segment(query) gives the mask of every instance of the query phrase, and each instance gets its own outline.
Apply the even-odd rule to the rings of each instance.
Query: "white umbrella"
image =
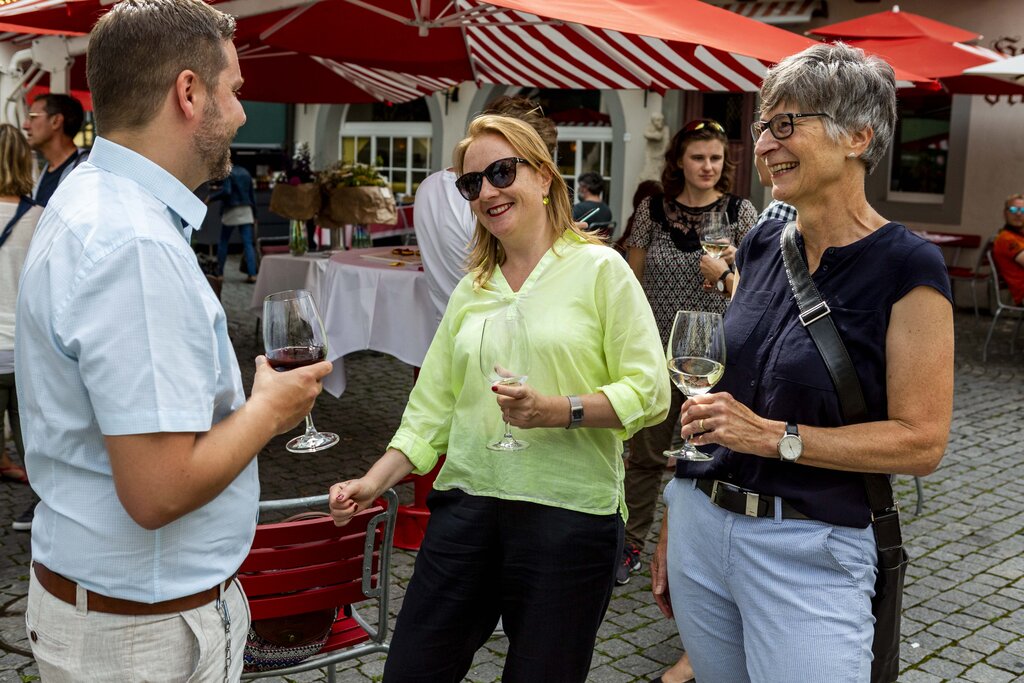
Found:
[[[999,78],[1015,82],[1024,83],[1024,53],[1015,57],[969,68],[963,72],[967,75],[974,75]]]

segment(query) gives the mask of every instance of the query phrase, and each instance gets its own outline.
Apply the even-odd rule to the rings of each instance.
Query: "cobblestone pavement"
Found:
[[[924,480],[924,510],[915,516],[916,497],[910,477],[897,478],[897,496],[904,501],[905,536],[912,558],[905,598],[902,682],[915,683],[954,681],[993,683],[1024,680],[1024,483],[1019,476],[1024,435],[1024,388],[1021,350],[1009,354],[1010,324],[998,328],[987,365],[981,363],[981,347],[990,319],[958,312],[955,414],[949,446],[940,469]],[[323,454],[296,456],[283,450],[285,437],[276,438],[259,456],[264,499],[323,493],[331,482],[361,474],[381,452],[397,424],[413,378],[411,368],[388,356],[365,351],[346,358],[348,390],[340,400],[324,394],[317,403],[317,424],[341,434],[342,444]],[[647,681],[675,660],[681,650],[674,624],[661,617],[649,594],[648,554],[644,558],[643,573],[616,590],[597,643],[590,680],[599,683]],[[22,625],[30,555],[29,534],[10,530],[9,521],[30,501],[27,487],[3,482],[0,493],[0,683],[38,679]],[[223,296],[247,387],[251,384],[251,360],[258,351],[254,337],[254,317],[247,309],[252,290],[240,281],[237,268],[229,267]],[[494,637],[479,653],[466,680],[483,683],[499,680],[507,640]],[[379,681],[384,658],[377,655],[350,663],[339,670],[338,681]],[[412,569],[413,553],[397,550],[394,563],[393,606],[396,612]],[[325,673],[316,670],[288,678],[293,681],[324,681]]]

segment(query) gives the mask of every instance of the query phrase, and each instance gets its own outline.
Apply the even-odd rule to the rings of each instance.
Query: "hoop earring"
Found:
[[[550,202],[550,200],[548,196],[544,196],[542,200],[543,205],[547,206]]]

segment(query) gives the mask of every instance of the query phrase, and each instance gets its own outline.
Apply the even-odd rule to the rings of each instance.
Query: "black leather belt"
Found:
[[[698,479],[697,488],[709,496],[712,503],[725,510],[738,514],[754,517],[775,517],[775,496],[760,494],[720,480]],[[781,517],[787,519],[811,519],[798,511],[783,499],[781,503]]]

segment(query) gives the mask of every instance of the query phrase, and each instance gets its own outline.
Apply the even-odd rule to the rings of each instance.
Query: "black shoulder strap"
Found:
[[[0,248],[6,242],[14,227],[18,222],[35,204],[29,197],[21,196],[14,215],[7,224],[0,235]]]
[[[663,193],[658,193],[651,196],[649,202],[649,209],[652,220],[663,227],[667,220],[664,208],[663,200],[664,196]]]
[[[735,225],[738,221],[739,215],[739,211],[742,200],[740,197],[730,193],[727,196],[726,214],[730,223]]]
[[[855,423],[867,418],[867,410],[862,388],[847,350],[830,315],[830,310],[813,283],[805,260],[796,243],[796,223],[790,221],[781,232],[781,251],[786,272],[800,313],[799,317],[820,352],[835,385],[843,413],[847,421]],[[876,522],[895,514],[897,524],[876,525],[876,537],[879,547],[893,547],[900,544],[898,518],[893,500],[891,484],[887,474],[863,474],[869,506]],[[893,527],[897,536],[893,537]]]

